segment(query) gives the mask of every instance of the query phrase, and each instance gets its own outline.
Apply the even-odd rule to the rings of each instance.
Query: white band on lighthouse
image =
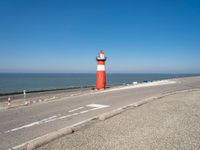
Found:
[[[105,65],[97,65],[97,71],[105,71]]]

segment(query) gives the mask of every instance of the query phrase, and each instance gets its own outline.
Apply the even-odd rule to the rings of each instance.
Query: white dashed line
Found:
[[[109,107],[109,105],[105,105],[95,104],[90,104],[86,106],[91,107],[95,107],[99,109]]]
[[[44,120],[37,121],[23,126],[9,130],[8,130],[3,133],[7,133],[15,131],[26,128],[41,124],[47,122],[49,120],[53,120],[51,119],[58,117],[56,116],[51,116],[51,117],[43,119]]]
[[[74,116],[75,116],[86,113],[92,111],[108,107],[111,107],[108,105],[92,104],[86,105],[88,107],[93,107],[93,108],[79,112],[67,115],[61,116],[61,114],[60,114],[46,118],[39,121],[33,122],[29,124],[21,126],[21,127],[14,128],[10,130],[5,131],[4,133],[8,133],[16,131],[27,128],[38,125],[54,121],[63,119],[68,118]],[[74,109],[67,112],[73,112],[84,108],[85,107],[81,107]]]
[[[81,114],[89,112],[89,110],[84,110],[86,111],[81,111],[80,114]]]
[[[15,150],[20,149],[26,145],[26,143],[27,145],[29,141],[26,141],[25,143],[18,145],[8,149],[9,150]],[[89,118],[89,119],[84,120],[69,126],[67,127],[71,127],[79,125],[84,123],[92,119],[93,118]],[[78,114],[76,113],[75,113],[73,114]],[[61,118],[61,117],[60,116],[60,118]]]
[[[74,109],[67,112],[71,112],[70,113],[84,108],[85,107],[81,107]]]

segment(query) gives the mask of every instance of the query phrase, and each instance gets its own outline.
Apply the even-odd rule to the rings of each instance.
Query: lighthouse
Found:
[[[103,51],[101,49],[100,52],[99,51],[97,58],[96,56],[97,63],[97,67],[96,82],[96,89],[98,90],[105,89],[106,85],[106,77],[105,68],[105,64],[106,58]]]

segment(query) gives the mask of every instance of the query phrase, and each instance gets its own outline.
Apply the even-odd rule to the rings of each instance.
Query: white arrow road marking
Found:
[[[109,107],[109,105],[105,105],[95,104],[90,104],[86,106],[89,107],[95,107],[89,110],[81,111],[80,114],[86,113],[90,111],[96,110],[104,108]]]
[[[86,113],[92,111],[104,108],[111,107],[108,105],[92,104],[88,104],[90,105],[86,105],[86,107],[92,107],[91,109],[82,111],[80,112],[75,113],[67,115],[61,116],[61,114],[60,114],[46,118],[39,121],[33,122],[29,124],[24,125],[20,127],[14,128],[10,130],[5,131],[4,133],[8,133],[20,130],[26,128],[27,128],[38,125],[54,121],[68,118],[74,116],[75,116]],[[73,112],[84,108],[85,107],[81,107],[74,109],[67,112]]]

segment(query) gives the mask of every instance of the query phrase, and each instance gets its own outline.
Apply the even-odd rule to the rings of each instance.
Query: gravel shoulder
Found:
[[[65,136],[37,149],[42,150],[48,149],[53,150],[80,150],[93,150],[97,149],[104,150],[116,149],[114,150],[131,149],[141,150],[148,149],[163,149],[167,150],[178,149],[186,150],[191,149],[200,149],[200,89],[195,91],[185,92],[165,97],[135,108],[127,110],[121,114],[104,121],[101,121],[86,127],[85,129],[78,131],[73,134]]]

